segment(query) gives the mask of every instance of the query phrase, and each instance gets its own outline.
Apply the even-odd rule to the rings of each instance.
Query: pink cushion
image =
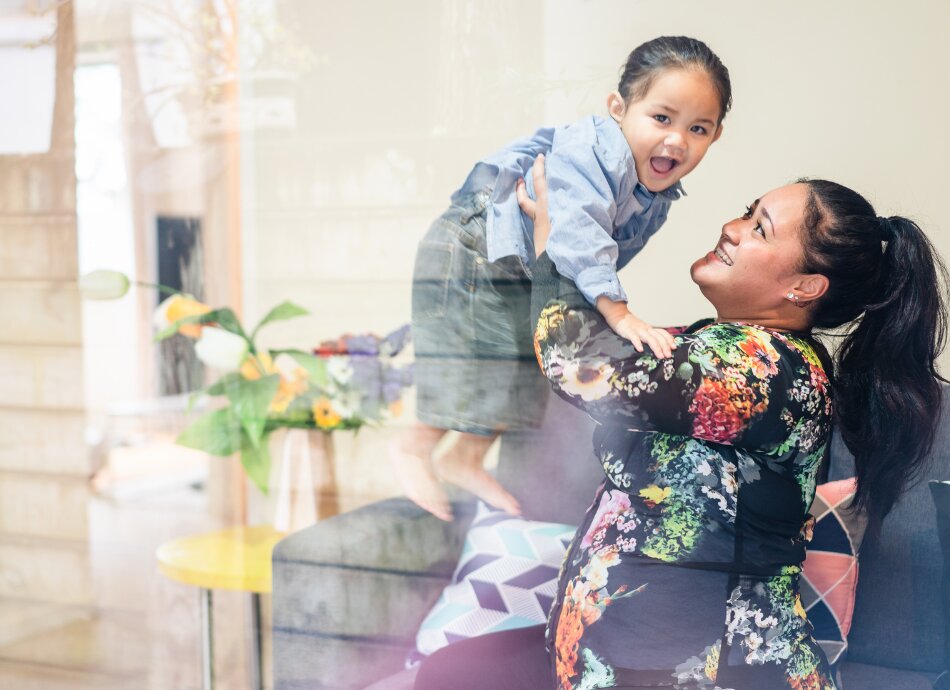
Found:
[[[866,524],[866,518],[847,509],[855,490],[855,478],[849,478],[819,485],[810,511],[815,520],[813,534],[809,544],[801,578],[801,593],[802,603],[814,628],[813,635],[822,647],[832,664],[839,662],[847,648],[847,636],[851,628],[858,578],[858,553]]]

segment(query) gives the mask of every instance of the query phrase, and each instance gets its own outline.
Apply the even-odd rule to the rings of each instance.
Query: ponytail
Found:
[[[829,278],[829,290],[813,307],[814,326],[832,329],[851,322],[836,353],[833,381],[836,418],[842,437],[855,459],[857,490],[851,507],[866,512],[876,527],[902,494],[925,469],[940,417],[942,394],[936,360],[946,339],[946,269],[928,238],[914,222],[903,217],[879,218],[865,199],[848,188],[822,180],[802,180],[810,188],[803,235],[805,272],[821,273]]]

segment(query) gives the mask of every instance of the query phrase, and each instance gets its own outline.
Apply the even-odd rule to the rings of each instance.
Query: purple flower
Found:
[[[375,355],[379,353],[379,338],[371,334],[363,334],[361,335],[351,335],[343,337],[347,353],[359,355]]]
[[[407,345],[411,338],[411,328],[409,324],[406,324],[393,331],[382,339],[380,345],[380,349],[382,353],[388,356],[393,356],[397,354]]]

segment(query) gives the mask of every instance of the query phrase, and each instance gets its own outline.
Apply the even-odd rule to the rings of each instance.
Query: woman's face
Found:
[[[715,308],[720,321],[748,321],[768,325],[782,319],[791,304],[786,295],[798,292],[805,275],[799,272],[803,253],[800,235],[808,193],[806,184],[792,184],[772,191],[753,201],[745,214],[726,223],[716,245],[703,257],[694,262],[691,268],[691,277]]]

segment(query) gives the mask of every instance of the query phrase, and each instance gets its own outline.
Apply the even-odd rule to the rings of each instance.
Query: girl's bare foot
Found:
[[[431,457],[431,448],[427,451],[406,451],[398,438],[389,445],[389,457],[395,474],[408,498],[421,507],[444,521],[453,521],[453,515],[448,497],[435,471]]]
[[[512,515],[521,516],[520,505],[515,497],[506,490],[484,467],[484,456],[496,436],[488,437],[465,433],[460,433],[456,442],[448,451],[436,459],[435,468],[439,477],[470,492],[483,501]]]

